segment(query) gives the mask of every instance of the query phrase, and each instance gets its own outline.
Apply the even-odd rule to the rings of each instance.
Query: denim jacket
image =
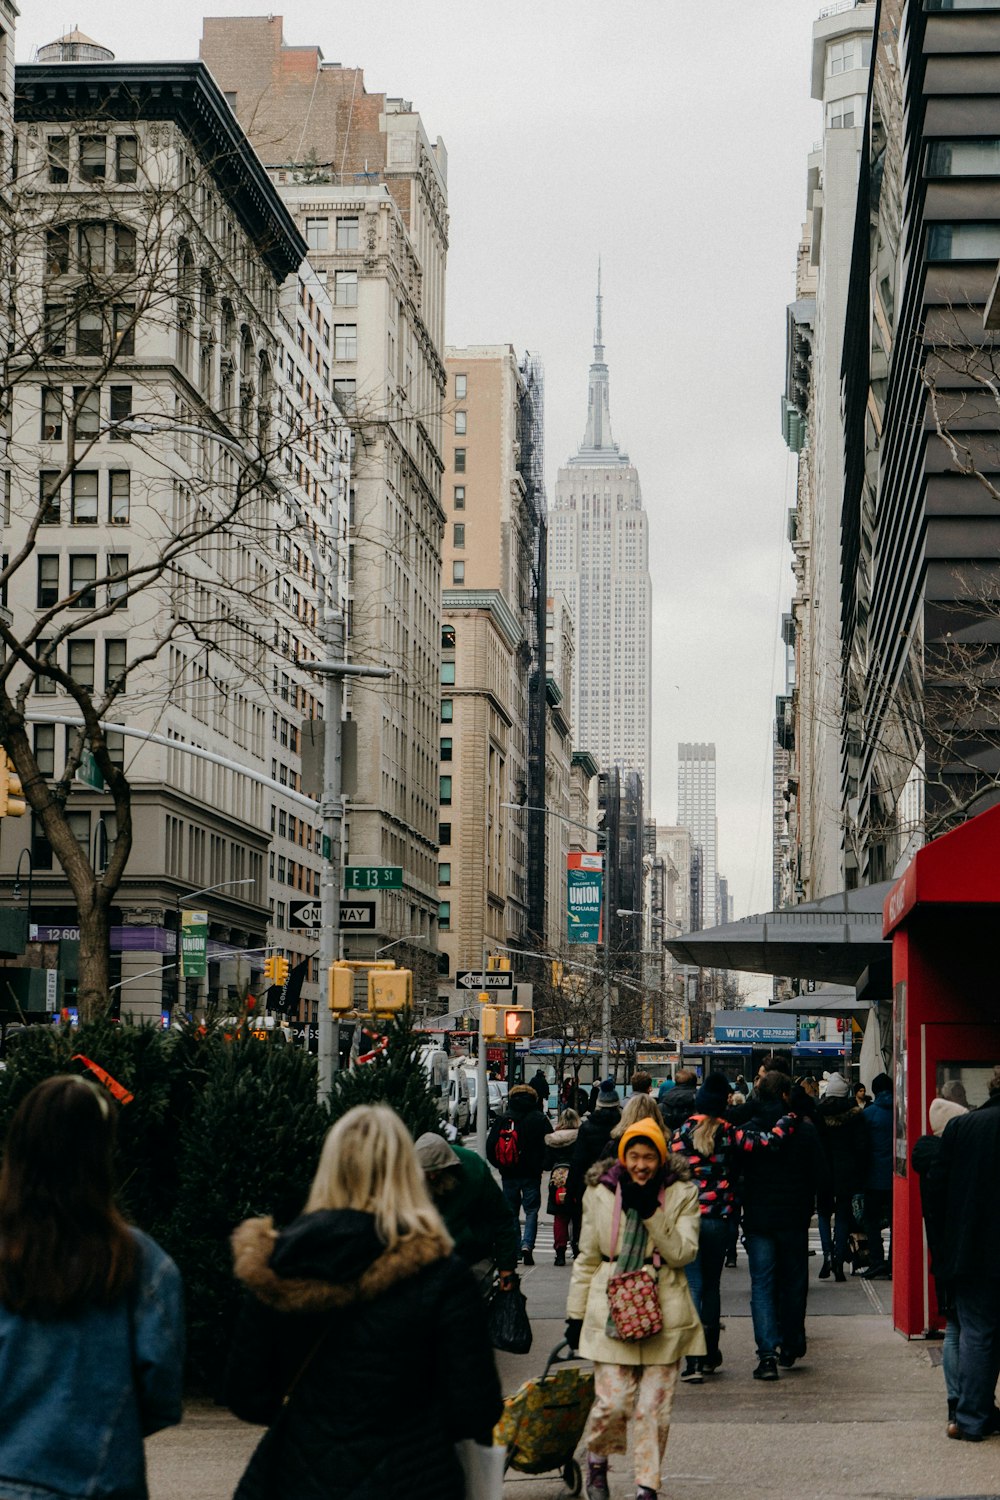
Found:
[[[183,1350],[182,1284],[177,1267],[152,1239],[132,1228],[139,1250],[137,1280],[128,1295],[109,1307],[89,1306],[74,1317],[45,1321],[13,1314],[0,1304],[0,1500],[147,1500],[143,1437],[181,1421]]]

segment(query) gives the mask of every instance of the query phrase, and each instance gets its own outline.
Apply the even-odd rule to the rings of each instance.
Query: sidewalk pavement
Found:
[[[723,1368],[701,1386],[679,1386],[660,1500],[717,1500],[718,1495],[749,1494],[781,1500],[958,1500],[997,1500],[1000,1495],[1000,1438],[972,1446],[946,1440],[946,1407],[938,1345],[903,1341],[892,1329],[888,1315],[890,1283],[818,1282],[819,1258],[810,1261],[808,1356],[773,1385],[753,1382],[754,1355],[745,1254],[740,1250],[738,1270],[723,1272]],[[194,1404],[181,1427],[153,1437],[147,1445],[151,1500],[228,1500],[260,1434],[210,1404]],[[497,1357],[505,1393],[541,1374],[549,1351],[561,1340],[570,1269],[552,1265],[551,1222],[541,1221],[535,1266],[521,1273],[535,1332],[530,1355]],[[563,1500],[567,1493],[558,1474],[530,1478],[509,1472],[504,1500]],[[630,1500],[634,1493],[629,1467],[620,1460],[612,1466],[612,1500]]]

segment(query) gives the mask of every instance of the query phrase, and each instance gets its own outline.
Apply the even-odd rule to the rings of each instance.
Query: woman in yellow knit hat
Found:
[[[654,1120],[644,1120],[625,1129],[618,1143],[618,1160],[592,1167],[584,1196],[580,1254],[574,1263],[568,1302],[566,1334],[570,1346],[595,1363],[595,1399],[586,1428],[588,1500],[608,1500],[608,1456],[627,1451],[628,1427],[632,1426],[637,1500],[656,1500],[681,1358],[705,1354],[705,1341],[683,1269],[697,1255],[700,1220],[698,1193],[685,1160],[670,1153],[663,1133]]]

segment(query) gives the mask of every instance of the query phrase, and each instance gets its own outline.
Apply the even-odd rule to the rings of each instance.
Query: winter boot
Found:
[[[524,1248],[522,1251],[522,1263],[527,1266],[532,1266],[535,1264],[533,1252],[530,1248]]]
[[[835,1281],[842,1283],[846,1281],[846,1276],[842,1261],[834,1261],[832,1264],[833,1272]]]
[[[753,1379],[764,1381],[775,1381],[779,1379],[779,1375],[776,1356],[772,1354],[764,1354],[759,1357],[759,1362],[753,1373]]]
[[[706,1374],[713,1374],[721,1366],[723,1359],[720,1349],[720,1326],[706,1326],[704,1330],[707,1348],[707,1353],[702,1361],[703,1369]]]
[[[657,1491],[651,1489],[645,1486],[638,1486],[636,1496],[636,1500],[657,1500]]]
[[[949,1436],[951,1436],[953,1428],[957,1430],[957,1398],[948,1398],[947,1405],[948,1418],[946,1430]]]
[[[609,1500],[608,1475],[608,1457],[587,1454],[586,1500]]]
[[[703,1383],[703,1358],[696,1356],[688,1356],[680,1376],[681,1380],[687,1383]]]
[[[555,1251],[554,1262],[554,1266],[563,1267],[566,1265],[566,1255],[565,1248],[560,1248]]]
[[[828,1280],[831,1275],[832,1268],[830,1258],[824,1257],[821,1268],[818,1274],[818,1279],[823,1280]]]

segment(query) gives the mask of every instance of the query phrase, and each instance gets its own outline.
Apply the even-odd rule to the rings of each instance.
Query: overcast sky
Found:
[[[442,135],[449,154],[448,342],[455,344],[506,342],[541,353],[546,369],[547,469],[551,494],[556,469],[584,435],[598,253],[603,257],[606,341],[614,434],[638,466],[649,518],[654,602],[652,814],[668,823],[676,816],[676,745],[679,740],[714,740],[718,755],[719,870],[730,877],[738,915],[771,905],[771,741],[774,694],[782,688],[778,627],[792,590],[784,520],[794,497],[794,464],[781,439],[779,405],[784,376],[784,307],[794,296],[795,253],[805,204],[806,155],[821,126],[819,106],[809,99],[811,28],[819,7],[808,0],[613,0],[508,0],[502,5],[454,0],[382,0],[376,5],[290,0],[283,9],[286,42],[319,45],[327,61],[364,66],[368,89],[411,98],[432,138]],[[172,0],[170,6],[90,0],[73,11],[39,0],[22,6],[17,52],[21,61],[74,24],[126,61],[197,57],[203,14],[255,14],[252,0]]]

